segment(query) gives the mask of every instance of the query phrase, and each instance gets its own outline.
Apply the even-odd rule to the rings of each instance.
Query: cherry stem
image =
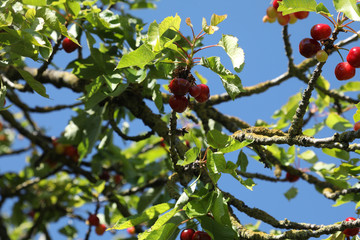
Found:
[[[195,41],[198,40],[203,32],[203,31],[202,29],[196,37],[195,36]]]
[[[353,20],[348,23],[342,26],[345,27],[354,22]]]
[[[207,34],[205,33],[202,34],[197,36],[196,40],[197,40],[204,36],[205,35]]]
[[[343,63],[344,61],[344,60],[339,50],[340,49],[336,49],[336,50],[340,56],[342,60]]]
[[[175,44],[175,46],[176,44],[178,48],[179,47],[185,54],[189,59],[190,56],[189,55],[178,43],[174,42]],[[185,59],[186,59],[182,54],[180,55]]]
[[[178,29],[177,33],[178,32],[182,38],[186,40],[190,47],[194,46],[193,45],[189,40],[190,39],[187,39]]]
[[[328,17],[327,15],[324,14],[320,14],[325,17],[328,20],[332,23],[333,26],[336,27],[336,24],[334,19],[332,20],[331,18]],[[333,20],[334,20],[334,21]]]
[[[196,38],[195,35],[193,27],[190,25],[190,26],[194,40]]]
[[[353,29],[348,26],[342,26],[351,30],[349,31],[359,36],[359,34]]]
[[[220,46],[217,44],[213,45],[211,45],[199,48],[200,49],[195,50],[193,54],[196,54],[197,52],[208,48]]]

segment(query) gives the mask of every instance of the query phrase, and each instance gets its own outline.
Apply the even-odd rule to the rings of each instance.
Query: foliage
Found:
[[[203,18],[200,32],[196,34],[190,18],[185,19],[185,26],[181,15],[169,16],[159,23],[155,21],[147,25],[141,19],[117,9],[118,4],[127,5],[128,9],[155,8],[155,3],[145,0],[91,1],[69,0],[5,0],[0,3],[0,102],[7,100],[0,112],[3,122],[0,131],[0,155],[5,156],[27,153],[27,166],[18,173],[4,172],[0,179],[0,209],[8,200],[15,199],[10,216],[0,215],[0,239],[31,239],[39,233],[51,240],[47,224],[70,218],[80,219],[85,224],[90,213],[99,215],[112,233],[135,226],[139,239],[174,240],[185,226],[204,230],[214,239],[305,239],[331,234],[328,239],[345,239],[343,229],[360,227],[360,221],[335,223],[328,226],[277,220],[261,209],[249,207],[237,197],[220,189],[217,183],[225,175],[233,176],[247,191],[256,190],[254,179],[276,182],[292,180],[281,178],[281,170],[312,184],[325,197],[335,201],[335,207],[353,201],[358,209],[360,203],[358,178],[360,145],[353,140],[360,138],[360,132],[352,130],[353,125],[344,114],[348,109],[358,108],[352,119],[356,122],[360,120],[360,102],[345,93],[360,90],[359,82],[346,82],[338,89],[331,89],[328,80],[320,74],[324,64],[310,58],[294,66],[287,25],[283,29],[283,39],[289,63],[289,72],[271,81],[266,81],[251,87],[245,87],[239,75],[245,66],[245,52],[239,45],[239,39],[229,34],[216,35],[220,25],[226,23],[227,15],[212,14],[210,21]],[[253,126],[234,116],[224,115],[213,106],[264,92],[292,77],[305,81],[307,89],[302,93],[296,91],[272,117],[277,122],[270,124],[260,120]],[[192,68],[197,65],[209,69],[216,75],[227,93],[211,96],[207,102],[200,103],[192,99],[188,109],[182,114],[166,111],[170,95],[167,84],[174,77],[185,78],[195,85],[196,77],[205,84],[201,71],[192,73]],[[360,12],[356,0],[333,0],[334,9],[343,17],[335,20],[326,6],[329,2],[283,0],[277,9],[284,14],[305,11],[321,14],[333,22],[335,28],[331,40],[323,44],[329,54],[350,43],[357,36],[346,39],[339,44],[335,43],[340,32],[354,32],[345,22],[349,20],[360,21]],[[79,102],[73,104],[34,108],[19,97],[25,92],[51,98],[44,84],[48,84],[80,94]],[[33,119],[33,113],[45,114],[70,108],[74,111],[64,131],[57,136],[48,136],[46,130],[39,128]],[[68,38],[79,46],[76,57],[61,71],[53,57],[62,50],[61,44],[64,38]],[[255,225],[241,225],[235,213],[235,209],[279,229],[266,233],[260,232],[260,222]],[[259,161],[267,168],[274,169],[275,177],[246,171],[249,161]],[[212,46],[224,50],[233,68],[228,70],[219,56],[204,57],[203,53]],[[135,119],[143,123],[149,131],[129,137],[129,126],[135,125]],[[75,238],[79,230],[70,224],[64,224],[58,232],[69,238]],[[320,151],[338,160],[334,164],[323,163],[317,155]],[[16,150],[16,136],[22,135],[30,146]],[[306,126],[314,115],[329,112],[321,121],[311,126]],[[284,195],[289,201],[297,196],[298,190],[294,185]],[[324,129],[330,129],[336,133],[323,139],[317,134]],[[305,160],[311,167],[306,171],[293,164]],[[204,39],[210,35],[218,39],[213,45],[204,45]],[[90,239],[93,227],[89,225],[84,239]],[[30,65],[29,59],[41,63],[39,68]],[[183,36],[185,27],[191,30],[192,36]],[[230,152],[237,155],[237,162],[228,158]],[[312,147],[304,152],[298,152],[299,146]],[[79,209],[92,209],[85,214],[79,214]],[[84,58],[85,48],[91,53]]]

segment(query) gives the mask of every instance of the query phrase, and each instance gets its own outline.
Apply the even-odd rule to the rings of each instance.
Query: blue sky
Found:
[[[142,10],[130,11],[136,16],[143,18],[145,22],[150,23],[156,20],[159,24],[165,17],[177,14],[183,19],[181,29],[186,34],[191,34],[190,30],[184,22],[185,18],[190,17],[196,33],[201,30],[201,24],[203,16],[209,21],[213,13],[220,15],[227,14],[228,18],[219,25],[220,30],[212,36],[206,37],[205,44],[216,44],[220,39],[222,34],[230,34],[236,36],[239,40],[239,46],[243,48],[245,53],[245,66],[243,71],[239,74],[244,86],[250,86],[274,78],[287,71],[287,63],[281,33],[283,28],[277,23],[270,24],[261,22],[270,1],[227,1],[197,0],[167,1],[163,0],[156,3],[158,7],[154,10]],[[249,191],[238,183],[230,176],[223,175],[219,185],[222,190],[230,192],[246,203],[250,207],[257,207],[267,212],[279,220],[288,219],[292,221],[320,224],[332,224],[351,216],[356,218],[354,204],[348,204],[337,207],[331,207],[334,202],[325,198],[315,190],[313,186],[301,180],[295,183],[281,182],[275,184],[255,179],[256,184],[253,191]],[[262,94],[243,98],[216,106],[221,112],[236,116],[253,125],[257,119],[262,119],[270,123],[276,121],[270,117],[286,103],[289,97],[306,88],[303,82],[294,78]],[[310,28],[317,23],[328,23],[328,21],[323,17],[312,12],[308,18],[289,26],[290,39],[293,47],[295,63],[300,63],[304,58],[298,52],[298,44],[304,37],[310,37]],[[28,94],[24,99],[33,106],[38,105],[55,105],[59,102],[72,104],[79,96],[67,90],[60,90],[47,86],[50,100]],[[48,130],[51,135],[58,135],[68,123],[70,111],[63,111],[51,115],[49,118],[44,119],[41,114],[36,114],[35,118],[41,126]],[[208,79],[211,94],[223,93],[224,89],[218,76],[201,66],[193,68]],[[337,88],[341,82],[336,80],[333,72],[337,63],[341,61],[339,55],[332,54],[322,73],[330,82],[332,88]],[[25,158],[19,156],[0,159],[0,173],[10,170],[17,171],[25,162]],[[213,48],[201,52],[203,57],[220,56],[223,63],[228,69],[232,68],[230,60],[221,48]],[[261,164],[249,157],[248,172],[259,172],[272,176],[272,170],[265,169]],[[55,61],[62,62],[64,66],[75,57],[77,53],[67,54],[63,52],[56,57]],[[289,202],[283,194],[292,186],[298,187],[299,191],[298,196]],[[319,159],[324,162],[337,164],[341,161],[320,153]],[[256,220],[248,217],[244,214],[237,213],[242,224],[251,223],[255,224]],[[226,155],[227,160],[236,160],[238,153]],[[77,227],[86,230],[87,226],[80,222],[73,222]],[[261,226],[262,230],[268,231],[273,228],[262,222]],[[319,136],[331,136],[333,131],[323,131]],[[108,239],[111,235],[107,234],[100,238],[93,235],[93,239]],[[136,134],[138,129],[130,127],[130,134]],[[350,36],[350,34],[340,34],[339,38],[343,39]],[[352,122],[353,111],[348,113],[348,119]],[[299,167],[308,167],[306,163],[302,161]],[[331,4],[326,0],[326,6],[332,10]],[[53,231],[55,232],[59,224],[54,224]],[[357,29],[360,24],[356,23],[352,26]],[[358,72],[353,81],[359,80]],[[80,233],[79,240],[86,234]],[[308,149],[298,148],[302,152]],[[245,151],[249,154],[253,152]]]

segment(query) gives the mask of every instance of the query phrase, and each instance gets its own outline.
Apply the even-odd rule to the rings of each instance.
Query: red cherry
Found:
[[[308,17],[309,13],[310,12],[304,11],[299,11],[301,12],[296,12],[293,14],[297,17],[296,18],[300,19],[304,19]]]
[[[88,218],[89,224],[89,225],[94,226],[98,226],[100,222],[99,219],[96,214],[90,214]]]
[[[283,26],[284,26],[288,24],[290,20],[290,15],[284,15],[280,12],[279,11],[277,17],[278,23]]]
[[[123,177],[121,175],[117,174],[116,174],[113,178],[115,184],[117,185],[121,184]]]
[[[191,86],[189,89],[189,94],[193,97],[195,98],[200,95],[201,91],[201,87],[197,86],[199,85],[194,85],[195,86]]]
[[[356,131],[360,129],[360,121],[355,123],[353,128],[355,132]]]
[[[359,68],[360,66],[360,47],[354,47],[352,48],[351,48],[347,56],[347,61],[351,66],[355,68]]]
[[[291,175],[291,174],[287,172],[286,175],[286,179],[290,182],[296,182],[300,177],[296,175]]]
[[[176,112],[181,113],[185,111],[188,105],[188,99],[184,96],[179,96],[172,95],[169,99],[169,104],[172,109]]]
[[[277,3],[283,1],[281,0],[273,0],[273,4],[272,2],[274,8],[277,10],[279,6],[279,3]]]
[[[208,100],[210,96],[209,87],[207,85],[203,84],[199,84],[198,86],[200,87],[201,91],[199,96],[195,98],[196,101],[200,103],[204,102]]]
[[[211,238],[208,233],[201,231],[197,231],[193,234],[192,239],[193,240],[211,240]]]
[[[347,237],[352,236],[354,236],[358,234],[360,229],[360,228],[348,228],[350,229],[345,229],[343,232]],[[347,217],[345,221],[355,221],[356,219],[352,217]]]
[[[62,43],[62,46],[64,50],[68,53],[70,53],[76,50],[79,46],[74,42],[68,38],[65,38]]]
[[[348,62],[342,62],[338,64],[335,69],[335,75],[338,80],[347,80],[353,77],[354,77],[355,73],[355,68],[351,66]]]
[[[35,213],[37,213],[33,210],[32,210],[26,214],[31,218],[34,219]]]
[[[182,231],[180,235],[180,240],[192,240],[192,238],[195,232],[193,229],[186,229]]]
[[[71,145],[67,145],[66,147],[65,145],[64,154],[67,156],[71,158],[76,162],[78,161],[79,157],[79,155],[76,147]]]
[[[321,48],[320,43],[315,40],[311,38],[306,38],[302,40],[301,40],[299,44],[299,51],[301,55],[307,58],[313,57]]]
[[[134,235],[136,232],[136,230],[134,226],[127,228],[127,232],[131,235]]]
[[[185,79],[179,78],[175,78],[170,82],[169,87],[170,91],[175,95],[178,96],[182,96],[186,94],[188,92],[191,85],[189,81]]]
[[[314,40],[324,40],[329,38],[332,32],[331,27],[329,25],[325,24],[315,24],[311,29],[311,35]]]
[[[95,231],[97,235],[103,235],[103,233],[104,233],[106,229],[106,225],[102,224],[100,224],[96,226]]]

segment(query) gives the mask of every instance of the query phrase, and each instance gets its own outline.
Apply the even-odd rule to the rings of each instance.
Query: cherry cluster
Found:
[[[346,62],[342,62],[338,64],[335,68],[335,75],[338,80],[347,80],[352,78],[355,74],[355,68],[359,68],[360,66],[360,47],[352,47],[347,55]]]
[[[176,78],[172,79],[168,87],[173,94],[169,99],[169,104],[172,109],[176,112],[181,113],[185,111],[189,103],[188,97],[184,96],[188,93],[193,97],[194,97],[196,101],[200,103],[204,102],[208,100],[210,96],[210,94],[208,86],[204,84],[200,84],[196,85],[197,84],[192,83],[188,80],[183,78],[175,77]]]
[[[115,183],[115,185],[123,184],[122,183],[123,178],[122,175],[116,173],[112,178],[114,183]],[[100,179],[106,181],[106,182],[109,181],[110,177],[110,175],[109,171],[105,170],[103,170],[101,174],[99,176]]]
[[[266,15],[263,18],[263,22],[267,22],[272,23],[276,21],[277,20],[280,25],[284,26],[288,24],[288,23],[293,24],[299,19],[304,19],[308,17],[309,13],[310,12],[305,11],[302,11],[285,15],[284,15],[280,12],[277,11],[279,4],[282,0],[273,0],[273,1],[272,5],[268,7],[266,11]]]
[[[211,240],[211,238],[208,233],[201,231],[196,231],[193,229],[186,229],[182,231],[180,235],[180,240]]]
[[[100,224],[100,221],[96,214],[90,214],[88,218],[89,225],[97,227],[95,229],[96,234],[99,235],[103,235],[106,229],[106,225],[104,224]]]
[[[347,236],[345,237],[349,237],[357,235],[359,232],[360,228],[348,228],[350,229],[346,229],[342,232]],[[352,217],[347,217],[345,221],[355,221],[356,219]]]
[[[54,148],[56,153],[60,155],[64,155],[67,158],[75,162],[78,162],[79,158],[79,155],[76,147],[72,145],[69,144],[59,143],[57,138],[53,138],[52,140],[52,144]],[[56,167],[57,163],[56,161],[50,158],[48,158],[44,161],[52,168]]]
[[[305,38],[299,42],[299,51],[301,55],[307,58],[310,58],[315,56],[318,61],[320,62],[324,62],[328,59],[328,55],[326,51],[321,49],[321,46],[320,41],[323,45],[325,39],[326,40],[329,39],[331,35],[332,31],[331,27],[329,25],[325,24],[317,24],[312,27],[310,32],[311,36],[311,38]]]

